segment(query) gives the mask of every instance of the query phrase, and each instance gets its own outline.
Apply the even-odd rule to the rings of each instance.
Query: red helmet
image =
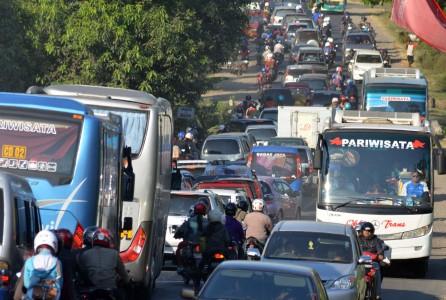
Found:
[[[62,248],[70,250],[72,248],[73,240],[73,235],[68,229],[62,228],[61,229],[57,229],[55,232],[58,238],[61,243]]]
[[[112,238],[110,233],[107,229],[101,228],[99,228],[94,232],[92,242],[94,247],[95,246],[100,246],[108,248],[111,248],[112,240]]]
[[[205,215],[207,211],[207,208],[205,204],[203,203],[197,203],[196,205],[195,203],[194,210],[194,214],[199,215]]]

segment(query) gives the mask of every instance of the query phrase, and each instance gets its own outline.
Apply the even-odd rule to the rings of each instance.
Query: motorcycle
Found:
[[[215,269],[220,263],[227,259],[226,255],[221,251],[216,251],[212,253],[212,254],[209,261],[203,264],[201,271],[202,271],[202,277],[204,281],[206,281],[208,277]]]
[[[324,53],[326,62],[328,66],[328,68],[330,68],[334,65],[336,56],[336,52],[333,48],[331,51],[325,51]]]
[[[386,49],[381,49],[380,52],[383,59],[383,66],[386,68],[391,68],[391,58]]]
[[[201,266],[202,258],[203,258],[200,244],[196,243],[188,242],[180,251],[180,255],[183,261],[183,270],[179,270],[178,272],[183,278],[184,283],[188,284],[192,279],[195,293],[199,292],[202,277]]]
[[[364,265],[365,269],[365,279],[367,286],[366,295],[365,299],[370,300],[375,300],[377,295],[376,296],[377,289],[375,279],[376,273],[381,264],[381,266],[390,266],[390,260],[386,257],[381,261],[379,261],[378,254],[370,252],[364,251],[363,254],[364,256],[368,256],[370,259],[366,261]],[[380,279],[382,282],[382,273]]]
[[[263,248],[264,246],[259,240],[254,237],[248,237],[245,242],[245,252],[247,256],[247,260],[256,260],[255,256],[253,255],[248,255],[255,249],[257,249],[259,254],[263,252]]]

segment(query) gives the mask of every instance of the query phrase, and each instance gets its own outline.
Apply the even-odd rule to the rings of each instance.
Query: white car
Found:
[[[188,218],[191,210],[196,203],[202,200],[209,204],[210,209],[219,209],[224,215],[224,202],[211,191],[204,192],[190,191],[171,191],[171,196],[170,207],[167,222],[167,226],[164,249],[164,256],[174,256],[178,245],[181,241],[181,239],[175,239],[174,235],[176,231]]]
[[[277,127],[274,125],[251,125],[246,128],[245,132],[248,133],[252,134],[255,138],[258,146],[267,145],[270,138],[273,137],[277,136]]]
[[[348,67],[354,81],[363,81],[363,74],[369,70],[375,68],[380,68],[384,67],[382,57],[379,51],[375,50],[357,49],[355,54]]]
[[[245,192],[231,189],[201,189],[196,191],[201,192],[205,192],[210,191],[214,193],[223,201],[225,205],[229,203],[233,203],[237,204],[242,200],[244,200],[249,203],[248,199]]]

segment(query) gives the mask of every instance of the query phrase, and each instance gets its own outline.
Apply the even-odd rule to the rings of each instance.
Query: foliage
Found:
[[[198,111],[198,116],[197,116],[201,123],[204,128],[208,129],[208,134],[216,133],[218,126],[226,123],[230,119],[231,115],[231,107],[228,101],[205,100],[200,103]]]
[[[39,0],[17,0],[21,5],[22,10],[31,20],[26,24],[27,34],[35,48],[43,51],[45,68],[40,70],[39,83],[60,82],[114,86],[143,90],[174,101],[181,104],[193,104],[208,87],[206,74],[216,69],[217,65],[225,61],[238,42],[247,19],[240,7],[246,4],[247,0],[212,1],[200,0],[191,1],[173,0],[97,0],[93,1]]]

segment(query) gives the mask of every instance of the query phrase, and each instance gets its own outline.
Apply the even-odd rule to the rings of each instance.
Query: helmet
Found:
[[[372,223],[368,222],[364,222],[361,226],[361,231],[369,231],[373,234],[375,230],[374,225]]]
[[[99,228],[96,226],[87,226],[89,227],[85,228],[83,235],[83,245],[87,247],[91,247],[92,245],[92,240],[94,232]]]
[[[68,229],[62,228],[61,229],[57,229],[56,232],[55,232],[58,238],[61,243],[61,245],[64,249],[68,249],[68,250],[72,248],[73,239],[73,235]]]
[[[229,216],[235,216],[237,210],[237,206],[233,203],[231,202],[227,204],[225,208],[225,214]]]
[[[245,98],[245,100],[249,101],[253,98],[249,95],[247,95]]]
[[[328,37],[327,40],[329,43],[333,43],[334,41],[335,40],[331,37]]]
[[[185,136],[185,132],[183,131],[179,131],[178,134],[178,138],[182,140],[182,138],[183,140]]]
[[[201,202],[200,202],[196,204],[195,203],[194,210],[194,214],[199,215],[205,215],[207,211],[207,208],[205,204]]]
[[[353,80],[352,79],[348,79],[346,82],[347,85],[353,85]]]
[[[186,133],[185,138],[186,139],[192,140],[194,138],[192,133],[191,132],[187,132],[189,133]]]
[[[342,72],[342,68],[343,67],[340,66],[336,67],[336,72]]]
[[[58,240],[55,234],[49,230],[43,230],[39,232],[38,232],[34,240],[34,250],[36,253],[41,246],[46,246],[53,250],[56,254],[58,250]]]
[[[265,50],[269,50],[271,48],[268,46],[269,45],[265,46]]]
[[[264,203],[263,199],[254,199],[252,203],[252,207],[254,211],[263,211]]]
[[[245,200],[240,200],[237,206],[239,208],[243,211],[247,212],[249,208],[249,205],[247,201]]]
[[[112,243],[112,238],[110,232],[106,229],[102,228],[98,228],[94,233],[93,235],[92,242],[93,246],[100,246],[108,248],[110,248]]]
[[[330,42],[327,41],[325,44],[325,47],[329,47],[330,46]]]
[[[212,209],[208,214],[208,219],[210,223],[217,222],[222,222],[222,220],[223,216],[221,212],[215,209]]]
[[[337,97],[333,97],[332,99],[332,103],[336,103],[340,101],[339,100]]]
[[[266,71],[265,68],[262,68],[261,72],[264,73]]]
[[[351,110],[352,108],[351,104],[348,102],[344,105],[344,109],[347,110]]]

